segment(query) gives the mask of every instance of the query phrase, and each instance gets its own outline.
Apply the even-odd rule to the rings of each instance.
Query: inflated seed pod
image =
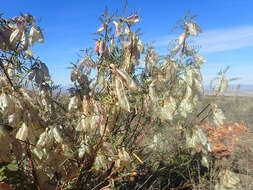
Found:
[[[44,41],[44,37],[42,32],[40,28],[35,25],[33,25],[29,33],[29,42],[30,46],[32,46],[36,43],[35,42],[43,43]]]
[[[3,91],[0,97],[0,110],[4,113],[6,113],[7,112],[10,101],[10,99],[8,95],[5,93]]]
[[[62,132],[57,128],[59,127],[54,127],[52,130],[54,138],[55,138],[56,142],[61,143],[63,142],[63,136]]]
[[[130,105],[126,95],[126,92],[123,85],[122,81],[116,77],[115,81],[116,85],[115,84],[116,88],[116,92],[120,106],[127,111],[130,112]]]
[[[25,141],[28,136],[29,130],[26,124],[27,123],[23,123],[21,127],[19,129],[16,135],[16,138],[20,140]]]
[[[118,74],[123,80],[126,85],[126,87],[135,92],[139,90],[135,82],[134,81],[129,75],[126,71],[118,69],[116,69],[116,71]]]
[[[19,42],[22,36],[22,33],[24,32],[20,31],[18,28],[16,29],[11,33],[9,41],[12,48],[16,48],[16,44],[18,40]]]

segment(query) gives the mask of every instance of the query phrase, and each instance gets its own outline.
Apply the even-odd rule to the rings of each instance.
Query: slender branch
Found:
[[[31,169],[34,180],[37,187],[37,190],[40,190],[40,188],[38,180],[35,169],[34,168],[33,159],[32,161],[31,151],[29,145],[30,145],[29,140],[30,139],[26,138],[26,146],[27,154],[29,158],[30,162],[30,169]]]
[[[16,90],[16,89],[13,84],[11,79],[10,78],[8,73],[5,68],[1,59],[0,60],[0,66],[2,69],[8,81],[13,89]]]

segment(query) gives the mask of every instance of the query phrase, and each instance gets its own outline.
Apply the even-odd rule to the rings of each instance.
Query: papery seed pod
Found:
[[[197,35],[197,31],[195,25],[191,22],[187,25],[188,27],[188,31],[190,35],[195,36]]]
[[[101,39],[99,46],[99,48],[98,55],[101,56],[105,53],[106,49],[105,42],[102,40]]]
[[[129,35],[131,31],[128,25],[127,27],[126,25],[124,33],[126,36],[130,36]]]
[[[144,53],[144,47],[143,43],[139,38],[137,44],[138,50],[140,53]]]
[[[59,127],[54,127],[52,130],[54,137],[55,141],[59,143],[62,143],[63,142],[63,138],[62,135],[63,137],[62,132],[57,128]]]
[[[116,94],[118,98],[119,103],[122,108],[127,111],[130,112],[130,107],[129,102],[126,95],[126,90],[125,92],[124,86],[121,80],[120,80],[117,76],[115,80],[116,88]]]
[[[96,42],[95,47],[94,49],[95,53],[99,54],[100,41],[102,40],[98,39]]]
[[[109,164],[108,160],[105,156],[101,154],[97,154],[96,158],[95,159],[94,166],[95,170],[99,171],[103,170],[107,170],[109,166]]]
[[[178,45],[174,47],[171,51],[171,53],[175,53],[179,51],[181,47]]]
[[[35,82],[39,85],[41,85],[44,81],[45,80],[43,71],[39,69],[36,69],[35,80]]]
[[[0,97],[0,111],[4,112],[2,113],[7,113],[8,111],[9,106],[10,106],[11,101],[9,96],[4,92],[3,91]]]
[[[33,101],[31,97],[26,91],[25,89],[21,88],[19,90],[22,94],[25,99],[29,102],[32,102]],[[23,107],[21,106],[20,106],[21,108]],[[16,103],[17,103],[17,102],[16,101]]]
[[[72,69],[71,76],[71,81],[74,82],[78,79],[78,74],[77,70],[73,67]]]
[[[61,149],[62,147],[63,154],[62,152],[63,156],[64,156],[68,158],[72,158],[73,156],[73,152],[70,147],[70,146],[66,144],[62,144]]]
[[[187,68],[186,66],[185,72],[182,77],[185,81],[185,83],[186,81],[188,85],[191,86],[193,85],[193,76],[194,78],[193,74],[193,70],[189,65]]]
[[[178,37],[177,41],[178,39],[178,45],[181,46],[182,46],[185,40],[186,36],[186,35],[187,34],[183,33]]]
[[[28,76],[29,80],[33,80],[35,76],[36,72],[36,70],[33,70],[29,72]]]
[[[226,91],[228,87],[228,81],[225,76],[226,75],[222,75],[219,79],[215,88],[214,91],[215,94],[224,94]]]
[[[136,14],[128,16],[125,20],[124,18],[125,22],[127,22],[129,24],[134,24],[140,22],[140,17]]]
[[[27,50],[28,48],[28,39],[27,35],[25,31],[23,31],[22,34],[20,42],[21,46],[22,51],[23,50]]]
[[[86,95],[85,97],[84,95],[82,103],[83,113],[86,117],[88,115],[90,111],[89,100]]]
[[[112,144],[108,142],[104,142],[103,145],[102,149],[104,153],[105,151],[106,155],[111,156],[116,155],[117,154],[117,150],[116,149]]]
[[[48,127],[45,132],[44,132],[39,136],[39,140],[37,141],[37,145],[36,146],[40,148],[43,148],[46,144],[47,137],[48,133],[47,130],[48,132]]]
[[[43,151],[39,148],[34,147],[36,148],[32,149],[33,154],[40,160],[42,160],[42,159],[44,155]]]
[[[81,160],[84,156],[86,152],[88,155],[90,152],[89,148],[87,144],[88,143],[85,143],[82,139],[82,142],[80,144],[80,148],[78,150],[78,156]]]
[[[99,87],[101,90],[104,89],[105,85],[105,78],[104,73],[100,72],[99,71],[98,78],[98,83]]]
[[[102,24],[97,31],[98,33],[102,32],[105,28],[105,24]]]
[[[16,119],[16,116],[17,118],[16,113],[11,113],[13,114],[8,115],[8,122],[10,126],[14,125],[16,122],[15,123]]]
[[[219,181],[219,185],[221,186],[220,188],[221,190],[226,189],[241,189],[240,186],[241,186],[240,184],[240,180],[239,175],[227,169],[224,169],[220,171],[218,177],[219,175],[220,180]],[[217,190],[219,190],[218,188]]]
[[[191,21],[188,25],[187,23],[188,29],[188,31],[190,35],[195,36],[198,34],[199,31],[201,34],[202,30],[196,22]]]
[[[25,52],[25,54],[26,58],[25,56],[26,59],[30,57],[34,57],[35,55],[30,49],[26,49]]]
[[[178,111],[182,117],[187,118],[188,114],[192,112],[193,112],[194,107],[192,103],[190,103],[192,102],[186,99],[183,99],[180,103],[178,110]]]
[[[111,54],[113,52],[115,48],[115,43],[113,35],[112,38],[110,42],[110,46],[109,51]]]
[[[41,62],[40,65],[41,65],[41,69],[46,77],[50,77],[48,67],[46,66],[47,65]]]
[[[84,115],[82,115],[77,125],[76,130],[77,131],[86,131],[86,120]]]
[[[73,109],[77,109],[76,101],[76,97],[74,96],[75,97],[71,97],[70,100],[68,107],[68,110],[71,111]]]
[[[11,77],[13,77],[15,73],[13,67],[12,66],[8,66],[7,69],[7,70],[9,77],[13,78]]]
[[[22,36],[22,32],[18,29],[15,30],[11,33],[9,41],[12,48],[16,48],[16,44],[18,40],[19,42]]]
[[[199,66],[200,66],[207,61],[206,60],[204,57],[203,57],[199,55],[195,55],[197,56],[194,56],[194,60],[196,65]]]
[[[204,167],[209,168],[209,164],[208,160],[206,156],[202,156],[201,163]]]
[[[88,129],[86,130],[90,130],[91,133],[95,133],[99,128],[100,120],[100,116],[96,115],[95,115],[91,117],[89,121],[88,119],[89,125],[88,124],[86,128]]]
[[[28,128],[25,122],[24,124],[23,122],[22,126],[21,126],[16,134],[16,139],[18,139],[23,141],[27,140],[25,139],[28,138],[29,129]]]
[[[226,118],[221,109],[220,109],[216,107],[215,107],[213,111],[213,116],[214,122],[216,125],[217,126],[223,125],[224,121]]]
[[[202,129],[200,129],[197,125],[196,135],[199,139],[200,143],[204,146],[208,143],[207,137],[206,136]]]
[[[34,23],[34,16],[33,16],[29,14],[25,14],[24,17],[27,23],[32,24]]]
[[[118,153],[120,164],[117,166],[122,168],[125,167],[128,169],[132,168],[130,166],[131,159],[129,153],[128,155],[128,151],[127,153],[124,147],[122,149],[118,149]]]
[[[175,114],[176,114],[175,110],[176,112],[177,105],[175,99],[173,97],[169,97],[168,99],[164,101],[164,105],[161,109],[161,113],[160,113],[161,115],[160,116],[162,120],[173,120]]]
[[[139,90],[135,82],[134,81],[129,75],[126,71],[122,70],[116,68],[117,75],[118,74],[121,78],[122,80],[123,78],[123,81],[126,85],[126,87],[133,91],[135,91],[135,92]]]
[[[42,32],[40,28],[35,25],[33,25],[30,31],[29,36],[29,42],[30,46],[32,46],[36,43],[35,42],[43,43],[44,41],[44,37]]]
[[[116,21],[113,21],[113,25],[114,24],[116,29],[115,36],[116,37],[120,36],[122,34],[123,28],[123,23],[119,22],[121,23],[117,23]]]
[[[17,18],[16,23],[19,30],[24,31],[25,29],[25,27],[26,21],[24,17],[21,16]]]

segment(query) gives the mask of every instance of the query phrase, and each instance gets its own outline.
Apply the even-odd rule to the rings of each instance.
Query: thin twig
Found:
[[[37,190],[40,190],[40,188],[38,180],[35,169],[34,168],[33,162],[31,154],[31,151],[29,145],[30,145],[29,140],[30,139],[26,138],[26,146],[27,154],[29,158],[30,162],[30,169],[31,169],[34,180],[37,187]]]

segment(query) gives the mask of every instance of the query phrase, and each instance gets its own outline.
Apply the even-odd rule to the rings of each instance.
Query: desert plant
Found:
[[[99,20],[103,23],[96,32],[97,37],[94,50],[88,49],[83,52],[82,60],[73,65],[71,75],[73,86],[70,90],[69,102],[60,102],[59,97],[54,95],[53,91],[56,87],[51,80],[47,66],[32,53],[28,48],[36,42],[43,42],[42,30],[37,26],[35,18],[29,14],[9,19],[1,18],[0,33],[0,44],[1,88],[0,105],[2,118],[0,128],[0,161],[7,163],[15,161],[19,175],[31,176],[29,182],[39,189],[113,189],[141,188],[153,185],[162,188],[189,185],[190,178],[196,178],[197,174],[194,170],[199,167],[199,161],[204,167],[209,168],[211,146],[202,130],[197,126],[207,117],[213,115],[216,122],[222,122],[223,118],[221,111],[217,109],[215,104],[209,104],[203,108],[199,108],[199,103],[203,95],[202,77],[200,69],[205,60],[197,51],[195,46],[191,45],[189,39],[197,35],[201,30],[198,24],[192,20],[196,17],[187,15],[179,22],[178,28],[183,31],[174,42],[169,54],[163,57],[158,55],[152,46],[144,45],[140,38],[139,30],[134,31],[135,26],[140,22],[140,17],[136,14],[125,16],[112,15],[106,10]],[[180,168],[181,178],[188,180],[173,182],[169,181],[166,172],[174,167]],[[14,188],[19,188],[20,184],[12,184]],[[151,174],[150,178],[140,177]],[[11,183],[4,178],[2,182]],[[208,109],[208,115],[203,114]]]

